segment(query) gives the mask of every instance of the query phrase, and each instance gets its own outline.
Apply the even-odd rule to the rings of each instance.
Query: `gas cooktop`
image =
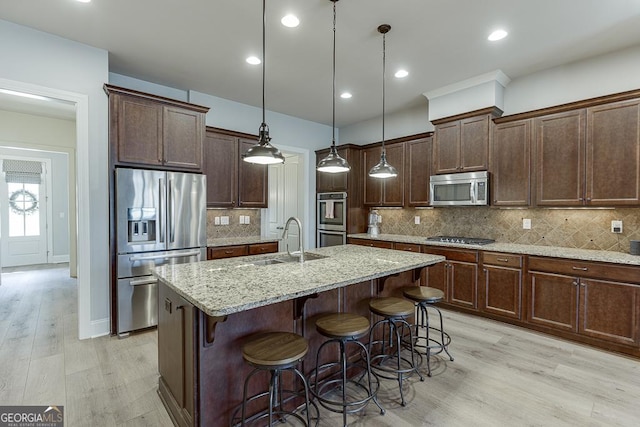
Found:
[[[447,243],[465,244],[474,245],[484,245],[496,242],[492,239],[478,238],[467,237],[453,236],[433,236],[426,239],[428,241],[433,241]]]

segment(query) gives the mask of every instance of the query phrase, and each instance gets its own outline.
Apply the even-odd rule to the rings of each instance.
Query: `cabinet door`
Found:
[[[531,323],[573,332],[577,332],[577,309],[578,287],[577,279],[567,276],[547,273],[531,272],[529,275],[530,282],[529,303],[529,309],[527,315],[527,321]]]
[[[268,170],[266,165],[252,164],[243,161],[241,156],[238,157],[238,202],[237,206],[251,208],[268,208]],[[239,139],[239,151],[242,156],[251,147],[256,144],[256,140],[243,139]]]
[[[580,306],[579,310],[580,319],[578,331],[582,334],[622,344],[635,345],[639,343],[639,318],[640,313],[639,286],[630,284],[589,279],[580,279]]]
[[[171,167],[201,170],[202,166],[204,127],[203,113],[172,106],[163,106],[163,142],[164,164]]]
[[[640,101],[634,100],[603,105],[587,109],[587,124],[588,122],[586,153],[586,200],[588,205],[601,206],[624,205],[637,206],[640,202]]]
[[[163,155],[162,133],[163,127],[162,106],[155,102],[143,99],[121,95],[112,95],[113,101],[111,108],[112,122],[115,121],[117,137],[116,148],[116,163],[124,163],[154,165],[158,166],[162,165]]]
[[[405,176],[405,204],[409,206],[429,206],[429,178],[431,174],[431,159],[432,137],[412,141],[405,142],[406,159]]]
[[[578,206],[583,205],[584,197],[584,182],[585,178],[584,167],[585,139],[585,110],[578,110],[541,117],[535,120],[535,135],[536,205],[541,206]]]
[[[348,172],[334,173],[316,172],[316,192],[338,192],[347,191],[347,178],[348,174],[354,171],[350,171]],[[328,155],[329,150],[321,150],[323,151],[316,154],[316,164],[318,164],[322,159]],[[343,148],[342,149],[338,148],[338,154],[343,158],[349,160],[348,158],[347,149]]]
[[[481,305],[482,311],[511,318],[521,319],[522,307],[522,270],[488,265],[483,268],[483,295]]]
[[[370,147],[363,150],[363,163],[364,167],[363,174],[363,180],[364,184],[363,189],[364,205],[375,206],[380,206],[382,203],[382,190],[383,180],[377,178],[373,178],[368,175],[370,169],[380,161],[381,151],[381,147],[377,146],[378,147]]]
[[[434,288],[439,289],[445,294],[444,301],[449,301],[449,292],[447,284],[447,270],[448,270],[446,261],[443,261],[425,268],[421,277],[421,285]]]
[[[492,174],[491,180],[491,196],[494,206],[528,206],[530,202],[530,144],[531,140],[530,129],[531,120],[523,120],[495,125],[493,129],[493,135],[490,146],[490,165],[489,169]]]
[[[203,171],[207,178],[207,206],[212,207],[218,207],[231,208],[235,207],[238,193],[237,187],[238,165],[238,146],[235,137],[219,134],[207,130],[204,145],[204,163]]]
[[[444,174],[458,172],[460,171],[461,148],[460,141],[461,136],[460,129],[460,121],[452,122],[435,126],[433,145],[433,170],[434,174]]]
[[[488,166],[489,132],[489,128],[491,121],[488,115],[477,117],[473,117],[466,119],[460,120],[460,170],[465,172],[482,170],[486,170]]]
[[[404,204],[404,165],[405,161],[404,154],[404,144],[400,143],[397,144],[389,145],[385,147],[387,159],[390,165],[396,168],[398,173],[397,177],[384,179],[382,184],[383,188],[383,195],[382,206],[387,206],[402,207]]]
[[[448,271],[450,290],[450,303],[473,309],[477,309],[477,264],[457,261],[447,261],[448,265]]]

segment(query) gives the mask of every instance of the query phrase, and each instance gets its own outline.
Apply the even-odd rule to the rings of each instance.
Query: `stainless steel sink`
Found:
[[[262,260],[252,261],[250,264],[258,266],[276,264],[280,264],[285,262],[284,260],[276,259],[264,259],[266,260]]]
[[[299,262],[299,256],[295,255],[291,256],[287,254],[275,258],[265,259],[248,262],[238,267],[247,266],[261,266],[277,264]],[[304,253],[305,262],[326,258],[328,257],[326,256],[313,253]]]

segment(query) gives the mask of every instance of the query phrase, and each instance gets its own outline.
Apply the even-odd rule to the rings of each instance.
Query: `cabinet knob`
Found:
[[[586,199],[588,201],[586,202],[591,202],[592,199],[590,197]]]
[[[579,285],[578,281],[574,281],[572,282],[573,286],[578,286]]]

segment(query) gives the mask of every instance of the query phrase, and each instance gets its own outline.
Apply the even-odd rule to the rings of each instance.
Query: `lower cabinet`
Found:
[[[238,245],[215,247],[207,247],[207,259],[210,260],[244,256],[261,254],[274,253],[278,252],[278,242],[268,242],[264,243],[259,243],[242,245]]]
[[[561,260],[548,260],[531,256],[529,276],[529,309],[527,319],[529,323],[544,326],[614,343],[636,346],[640,345],[640,285],[614,280],[620,274],[624,278],[628,275],[638,274],[638,270],[621,267],[587,263],[577,263]],[[560,274],[570,269],[578,274]],[[640,281],[640,276],[636,276],[636,281]],[[608,277],[601,279],[594,277]]]
[[[160,283],[158,291],[158,370],[160,375],[159,386],[159,393],[163,401],[175,416],[174,422],[179,426],[194,426],[195,385],[194,380],[195,356],[194,352],[195,332],[194,323],[195,310],[193,306],[168,287]]]
[[[446,256],[446,261],[432,266],[427,269],[426,275],[423,279],[424,283],[428,286],[440,289],[445,293],[445,301],[453,305],[475,310],[478,308],[477,301],[478,251],[474,250],[454,249],[445,249],[428,246],[423,246],[423,253]]]
[[[377,240],[367,239],[352,238],[348,238],[347,244],[353,244],[365,246],[382,248],[389,249],[394,249],[394,244],[393,242]]]
[[[483,266],[480,278],[481,289],[480,294],[479,303],[481,311],[495,315],[521,320],[522,314],[523,281],[522,260],[522,256],[518,255],[488,252],[482,252],[482,262]]]

